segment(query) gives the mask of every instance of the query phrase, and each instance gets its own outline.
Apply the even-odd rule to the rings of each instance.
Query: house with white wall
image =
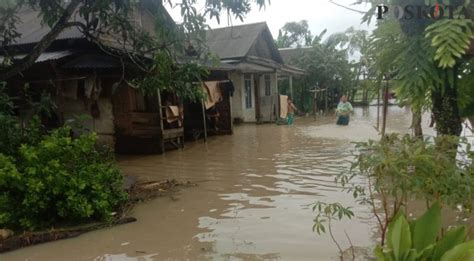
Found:
[[[206,32],[206,41],[210,51],[219,57],[222,64],[226,64],[229,67],[233,69],[229,71],[229,78],[234,84],[235,90],[232,100],[232,116],[234,121],[247,122],[272,122],[277,120],[279,116],[279,96],[278,79],[285,77],[291,77],[304,74],[303,70],[291,66],[285,65],[272,36],[267,24],[263,23],[259,23],[228,27],[210,30]]]

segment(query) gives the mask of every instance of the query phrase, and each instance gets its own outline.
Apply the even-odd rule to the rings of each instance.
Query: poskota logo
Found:
[[[431,19],[438,20],[446,18],[450,19],[454,19],[459,16],[455,14],[465,14],[467,10],[464,6],[458,6],[438,4],[432,5],[386,5],[382,4],[377,6],[377,10],[376,15],[379,20],[387,18],[391,18],[408,20],[415,19]]]

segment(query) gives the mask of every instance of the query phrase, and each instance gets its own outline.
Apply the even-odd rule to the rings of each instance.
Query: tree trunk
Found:
[[[432,92],[433,112],[436,124],[436,129],[439,135],[448,135],[459,136],[462,131],[462,123],[458,106],[457,98],[457,67],[452,70],[443,70],[445,84],[444,82],[444,88],[441,86]],[[453,74],[453,84],[449,84],[449,77],[450,72]]]
[[[414,132],[414,136],[417,137],[421,137],[423,136],[423,132],[421,124],[422,122],[422,116],[421,112],[416,111],[412,110],[412,127]]]
[[[0,81],[2,81],[12,77],[22,72],[32,66],[38,58],[56,39],[63,30],[67,27],[72,26],[68,22],[71,17],[81,2],[81,0],[72,0],[68,5],[62,15],[56,23],[52,28],[50,32],[45,35],[35,46],[31,52],[24,58],[14,65],[4,70],[0,70]]]

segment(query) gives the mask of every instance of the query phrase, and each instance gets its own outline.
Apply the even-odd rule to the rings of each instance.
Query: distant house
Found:
[[[232,68],[229,73],[229,77],[234,84],[235,90],[232,100],[232,115],[234,121],[251,122],[268,122],[275,121],[279,115],[279,94],[278,81],[279,77],[292,77],[296,75],[302,75],[304,71],[291,66],[285,65],[267,25],[265,22],[215,29],[207,31],[206,40],[210,51],[218,56],[222,64],[225,64]]]

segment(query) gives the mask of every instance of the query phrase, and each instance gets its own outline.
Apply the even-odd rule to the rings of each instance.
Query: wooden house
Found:
[[[22,98],[28,94],[36,102],[46,93],[52,97],[57,107],[53,116],[43,120],[48,127],[56,127],[69,122],[80,122],[81,126],[73,124],[75,132],[92,131],[97,133],[100,141],[123,153],[148,153],[163,152],[166,146],[182,147],[184,133],[179,99],[168,93],[158,93],[154,95],[146,95],[129,85],[125,79],[139,75],[140,72],[132,61],[121,61],[109,52],[117,44],[109,37],[101,38],[101,47],[84,36],[78,28],[70,27],[63,31],[52,44],[36,61],[28,70],[7,80],[8,91],[12,96]],[[20,59],[51,30],[42,24],[37,10],[23,9],[18,15],[20,21],[17,30],[21,35],[14,44],[4,47],[15,54],[14,59]],[[155,9],[163,6],[146,4],[151,1],[145,1],[133,15],[134,22],[151,35],[155,34],[156,15],[164,15],[171,31],[174,23],[165,11]],[[19,102],[17,113],[24,118],[29,116],[28,108]]]

